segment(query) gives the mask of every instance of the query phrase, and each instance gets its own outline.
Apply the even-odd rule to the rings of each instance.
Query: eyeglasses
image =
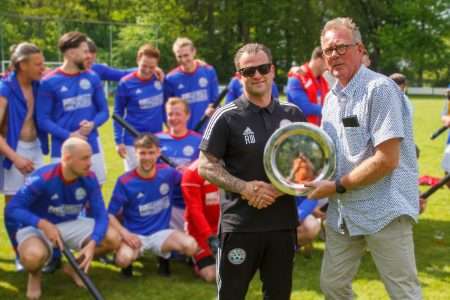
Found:
[[[262,64],[262,65],[244,68],[239,69],[238,73],[239,72],[243,77],[253,77],[255,74],[257,70],[259,74],[264,75],[268,74],[270,72],[272,64],[270,63],[266,63],[268,64]]]
[[[344,55],[349,47],[352,47],[357,45],[357,43],[353,43],[355,44],[344,44],[338,45],[334,47],[330,47],[323,50],[323,54],[327,57],[331,57],[334,51],[335,51],[340,55]]]

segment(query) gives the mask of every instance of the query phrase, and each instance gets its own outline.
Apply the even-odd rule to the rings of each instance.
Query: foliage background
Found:
[[[47,60],[55,61],[60,59],[56,46],[58,37],[66,31],[79,30],[87,33],[100,47],[99,60],[118,67],[134,67],[135,53],[140,44],[148,41],[157,45],[162,53],[161,65],[166,71],[176,65],[170,47],[177,36],[188,36],[195,42],[200,57],[216,67],[222,84],[226,82],[234,72],[232,61],[234,53],[244,43],[255,40],[272,48],[278,72],[277,83],[285,83],[287,71],[292,64],[300,64],[308,59],[313,48],[319,45],[320,30],[327,20],[339,16],[351,16],[360,27],[363,39],[372,59],[372,68],[386,74],[399,71],[406,74],[412,85],[446,86],[449,81],[450,49],[450,2],[446,0],[286,0],[273,1],[267,0],[152,0],[72,0],[62,1],[40,0],[1,0],[0,5],[0,45],[2,59],[9,59],[8,48],[12,45],[24,40],[32,41],[44,49]]]

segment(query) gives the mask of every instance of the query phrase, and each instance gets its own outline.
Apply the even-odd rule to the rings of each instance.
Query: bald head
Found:
[[[73,179],[77,178],[81,176],[87,176],[91,167],[91,160],[92,152],[91,147],[85,140],[75,137],[71,137],[64,142],[62,146],[62,157],[61,161],[63,172],[63,174],[66,179]]]
[[[85,140],[75,137],[70,137],[63,143],[61,151],[62,155],[67,154],[72,154],[81,149],[89,148],[90,150],[90,146]]]

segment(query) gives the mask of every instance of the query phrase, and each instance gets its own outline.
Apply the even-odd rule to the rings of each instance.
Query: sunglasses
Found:
[[[266,63],[268,64],[262,64],[262,65],[244,68],[239,69],[238,73],[239,72],[243,77],[253,77],[255,74],[257,70],[259,74],[264,75],[268,74],[270,72],[272,64],[270,63]]]

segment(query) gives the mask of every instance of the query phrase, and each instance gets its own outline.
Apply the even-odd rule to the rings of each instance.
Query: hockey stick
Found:
[[[212,106],[213,108],[217,108],[220,104],[220,103],[226,95],[228,91],[228,89],[227,87],[222,90],[222,91],[218,96],[218,97],[215,101]],[[199,122],[195,125],[194,130],[198,132],[203,126],[205,122],[209,119],[209,117],[205,115],[203,115]]]
[[[136,138],[140,135],[140,132],[135,129],[134,127],[121,117],[115,113],[112,115],[112,119],[119,123],[122,127],[126,129],[132,136]],[[168,157],[162,153],[160,155],[161,160],[163,161],[175,169],[178,165],[174,162]]]
[[[443,178],[435,185],[430,188],[426,191],[420,195],[420,197],[426,199],[430,196],[440,188],[447,183],[450,182],[450,174],[448,174]]]
[[[63,242],[64,249],[62,251],[64,255],[73,269],[74,269],[77,274],[81,279],[93,297],[97,300],[101,300],[105,299],[103,297],[88,275],[80,268],[78,263],[76,259],[70,250],[66,243]]]

